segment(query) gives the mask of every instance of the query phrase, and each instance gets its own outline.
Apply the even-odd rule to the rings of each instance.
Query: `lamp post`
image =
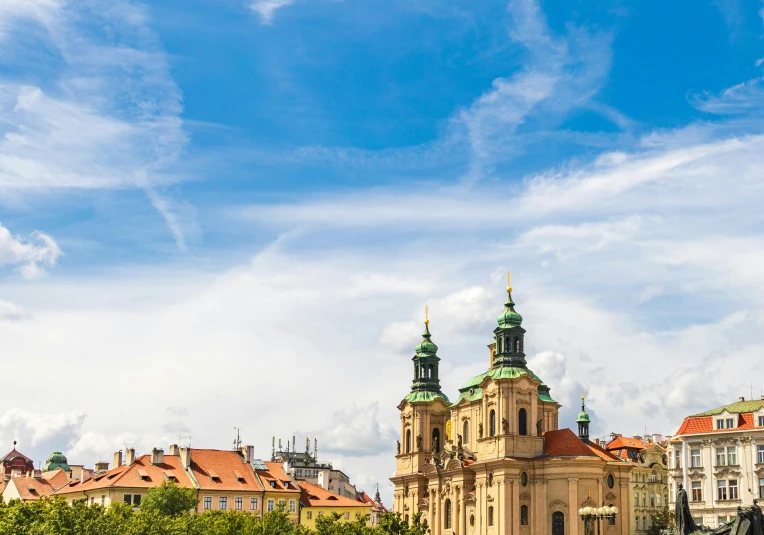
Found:
[[[593,530],[587,530],[587,525],[591,522],[597,521],[597,533],[600,535],[600,520],[605,519],[615,519],[615,517],[618,512],[618,508],[615,506],[605,506],[603,503],[603,506],[598,508],[592,507],[585,507],[578,510],[580,516],[584,522],[585,528],[585,535],[593,535]]]

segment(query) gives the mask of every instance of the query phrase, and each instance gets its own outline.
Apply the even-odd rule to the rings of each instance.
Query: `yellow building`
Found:
[[[423,338],[415,351],[412,390],[400,404],[400,438],[396,460],[394,510],[410,520],[420,512],[435,535],[587,535],[598,521],[602,535],[627,535],[630,531],[628,509],[628,486],[632,467],[589,440],[589,417],[583,405],[578,418],[578,435],[568,429],[558,429],[559,404],[551,398],[549,387],[527,367],[524,351],[524,331],[508,286],[508,296],[489,347],[489,370],[468,380],[453,403],[441,391],[438,376],[440,360],[426,320]],[[583,508],[596,508],[615,507],[615,515],[584,523],[578,511]]]
[[[370,516],[374,509],[372,505],[345,497],[326,490],[319,486],[302,480],[299,484],[301,492],[300,524],[314,530],[316,519],[323,517],[328,517],[334,514],[340,514],[340,521],[353,521],[360,517]]]
[[[618,457],[633,464],[632,476],[629,487],[629,498],[632,532],[636,534],[647,532],[651,524],[651,516],[656,514],[669,505],[668,473],[666,452],[661,443],[661,435],[653,435],[645,440],[640,437],[625,437],[613,434],[610,442],[606,445],[606,449]]]

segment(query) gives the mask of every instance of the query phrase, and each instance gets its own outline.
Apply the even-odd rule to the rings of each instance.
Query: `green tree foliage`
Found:
[[[671,517],[668,507],[664,507],[660,512],[651,516],[651,524],[647,532],[647,535],[661,535],[662,532],[672,527],[673,523]]]
[[[146,495],[141,502],[141,510],[145,512],[155,513],[162,516],[177,517],[184,515],[197,508],[199,500],[194,489],[182,487],[177,485],[171,481],[165,481],[157,487],[149,489]]]
[[[345,521],[337,514],[317,519],[315,530],[310,530],[291,521],[283,509],[266,513],[261,517],[238,511],[210,511],[200,514],[188,514],[197,504],[196,493],[178,492],[179,487],[167,484],[143,498],[139,512],[124,503],[116,503],[107,508],[96,505],[88,505],[84,499],[70,504],[60,497],[29,502],[14,500],[7,504],[0,502],[0,535],[233,535],[429,535],[429,530],[421,521],[420,515],[414,515],[411,524],[405,522],[399,514],[385,513],[376,527],[368,526],[368,517]]]

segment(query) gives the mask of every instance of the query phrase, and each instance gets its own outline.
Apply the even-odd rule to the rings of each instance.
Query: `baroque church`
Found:
[[[628,535],[629,531],[628,486],[632,467],[589,440],[589,417],[585,410],[583,394],[577,434],[567,428],[559,429],[558,414],[561,405],[551,397],[550,388],[527,365],[524,350],[525,332],[508,283],[508,296],[488,349],[488,371],[467,380],[453,403],[441,390],[439,379],[439,359],[426,318],[422,340],[415,348],[413,381],[410,393],[400,402],[400,436],[394,478],[394,509],[410,522],[418,512],[435,535],[587,535],[594,533],[596,523],[602,535]],[[585,523],[580,514],[582,508],[598,508],[616,506],[617,514]]]

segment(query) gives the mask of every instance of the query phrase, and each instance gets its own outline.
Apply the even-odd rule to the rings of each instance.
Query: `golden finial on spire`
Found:
[[[429,325],[429,308],[427,305],[425,308],[425,322],[424,320],[425,325]]]
[[[511,275],[509,271],[507,273],[507,292],[510,293],[512,292],[512,288],[510,283],[510,279]]]
[[[585,392],[583,386],[582,388],[582,392],[581,396],[582,404],[585,400]]]

